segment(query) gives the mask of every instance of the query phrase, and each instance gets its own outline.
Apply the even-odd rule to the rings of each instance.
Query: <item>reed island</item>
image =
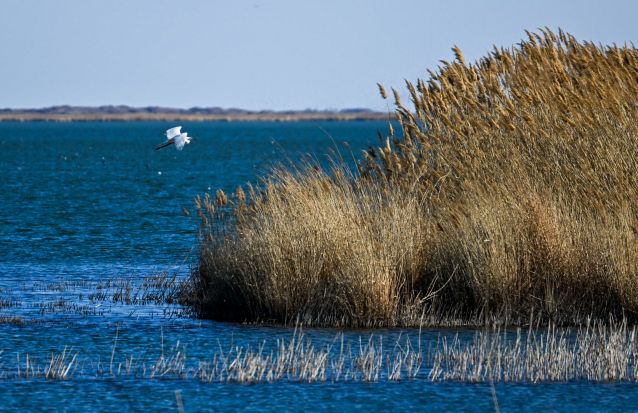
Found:
[[[405,83],[411,102],[402,102],[399,92],[379,86],[381,97],[394,102],[396,121],[389,123],[389,133],[364,153],[355,171],[336,156],[330,169],[311,164],[277,168],[260,182],[227,194],[222,191],[196,199],[201,221],[199,263],[181,297],[198,316],[221,320],[352,327],[447,325],[525,324],[530,318],[559,325],[579,325],[589,319],[637,321],[638,306],[638,52],[633,45],[604,46],[577,40],[566,32],[543,29],[511,48],[497,48],[476,62],[467,62],[459,48],[453,48],[455,59],[429,71],[427,79]]]

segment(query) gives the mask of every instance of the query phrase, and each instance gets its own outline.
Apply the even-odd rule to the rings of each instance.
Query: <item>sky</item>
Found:
[[[452,46],[459,45],[467,61],[477,60],[496,46],[512,46],[525,37],[525,31],[547,26],[554,29],[560,27],[580,39],[604,44],[632,42],[638,45],[638,1],[561,1],[555,0],[505,1],[318,0],[180,0],[0,0],[0,108],[28,108],[67,104],[93,106],[111,104],[178,107],[233,107],[254,110],[272,109],[277,110],[365,108],[387,110],[387,103],[380,98],[376,82],[404,91],[404,81],[427,77],[426,68],[435,69],[441,59],[453,60]]]

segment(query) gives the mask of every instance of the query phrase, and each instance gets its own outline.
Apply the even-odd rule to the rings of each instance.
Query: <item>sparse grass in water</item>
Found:
[[[376,382],[381,379],[396,380],[415,378],[419,371],[422,360],[411,344],[410,339],[398,340],[391,351],[384,351],[382,337],[370,337],[367,342],[345,343],[342,335],[337,336],[330,345],[317,347],[299,331],[288,340],[280,339],[266,351],[266,341],[256,347],[230,345],[229,349],[220,347],[208,360],[191,359],[187,356],[185,347],[178,342],[165,352],[162,342],[161,352],[156,358],[147,360],[145,356],[133,355],[121,357],[116,355],[117,338],[114,342],[112,354],[108,363],[81,357],[78,352],[66,348],[60,353],[51,353],[49,358],[43,361],[26,354],[16,354],[16,364],[0,363],[0,379],[30,379],[65,380],[77,377],[133,377],[147,379],[194,379],[206,382],[231,382],[244,383],[286,381],[298,382],[355,381]]]
[[[463,343],[456,337],[450,342],[443,339],[435,353],[429,377],[433,380],[447,380],[477,382],[563,382],[576,381],[605,382],[638,381],[638,346],[636,326],[629,328],[625,322],[616,324],[612,322],[610,327],[600,323],[589,323],[575,330],[561,330],[550,324],[545,331],[530,329],[526,331],[519,329],[514,334],[504,331],[480,332],[476,333],[472,342]]]
[[[291,322],[299,317],[305,324],[363,326],[419,324],[421,320],[473,319],[515,323],[532,313],[561,324],[580,324],[590,316],[605,320],[610,314],[634,321],[638,310],[638,53],[634,46],[602,47],[545,29],[510,49],[497,49],[476,63],[466,63],[460,50],[454,47],[455,59],[430,73],[430,80],[407,84],[412,106],[404,106],[397,91],[392,90],[402,134],[391,132],[381,147],[368,150],[355,175],[337,162],[330,172],[313,167],[275,171],[259,188],[197,199],[202,225],[199,265],[183,298],[199,316],[225,320]]]
[[[404,335],[391,342],[378,335],[351,341],[339,333],[330,343],[317,346],[299,330],[288,339],[280,339],[273,343],[264,342],[256,346],[231,344],[226,348],[220,346],[206,359],[188,357],[185,346],[178,342],[165,351],[163,343],[159,354],[153,357],[137,354],[118,354],[116,337],[111,356],[104,361],[83,357],[76,351],[66,348],[41,359],[25,354],[16,354],[13,364],[6,353],[0,353],[0,380],[30,379],[67,380],[84,377],[101,378],[133,377],[139,379],[169,379],[198,380],[209,383],[306,382],[378,382],[408,380],[475,382],[509,382],[526,383],[587,381],[592,382],[638,382],[638,341],[636,327],[628,327],[626,322],[606,324],[591,322],[577,329],[565,330],[552,325],[545,329],[535,328],[513,330],[489,329],[475,332],[473,339],[461,339],[458,334],[448,339],[444,336],[428,339]]]
[[[148,315],[157,313],[164,317],[184,316],[187,312],[176,302],[180,292],[180,279],[176,273],[165,272],[150,276],[140,277],[122,277],[108,278],[100,281],[70,280],[48,282],[38,281],[20,287],[0,297],[0,324],[15,324],[38,323],[44,320],[41,316],[52,315],[60,316],[56,321],[64,321],[66,316],[103,316],[115,309],[130,309],[131,315],[136,314],[141,310]]]

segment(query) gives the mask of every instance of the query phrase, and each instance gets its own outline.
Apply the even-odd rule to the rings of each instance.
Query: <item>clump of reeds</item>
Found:
[[[43,363],[39,363],[32,358],[27,353],[24,357],[24,365],[21,364],[19,352],[17,355],[17,363],[15,372],[18,378],[22,378],[27,379],[32,378],[43,378],[49,380],[63,380],[70,379],[78,366],[78,354],[70,351],[65,347],[61,353],[51,353],[50,359]],[[10,377],[5,374],[4,377]]]
[[[401,323],[403,317],[413,318],[418,306],[427,296],[428,290],[420,285],[427,235],[425,228],[419,224],[422,207],[414,196],[392,188],[383,188],[371,182],[352,178],[341,169],[335,169],[331,177],[319,169],[310,169],[295,174],[281,170],[268,180],[260,194],[251,191],[249,204],[243,203],[241,193],[235,206],[231,231],[218,228],[216,210],[224,207],[225,199],[220,192],[216,202],[206,198],[200,202],[204,228],[198,272],[191,287],[196,297],[190,299],[200,313],[217,319],[277,321],[293,322],[297,319],[309,324],[370,325]]]
[[[574,324],[590,316],[605,318],[610,314],[635,318],[638,307],[638,52],[633,46],[599,46],[545,29],[510,49],[497,49],[474,64],[465,62],[461,51],[454,47],[455,59],[430,72],[430,79],[407,84],[413,106],[404,106],[397,91],[393,92],[401,134],[392,132],[382,147],[366,152],[357,175],[349,175],[338,165],[331,171],[310,168],[275,172],[258,191],[240,192],[230,199],[224,194],[198,201],[202,225],[200,260],[187,300],[200,316],[231,320],[291,321],[300,316],[306,324],[387,325],[418,323],[424,314],[432,319],[475,317],[513,321],[536,311],[546,320]]]

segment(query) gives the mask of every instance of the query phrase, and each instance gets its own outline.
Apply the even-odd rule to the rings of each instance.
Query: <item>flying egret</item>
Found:
[[[177,126],[166,130],[165,134],[167,138],[166,142],[156,146],[155,150],[158,150],[174,143],[176,149],[180,151],[183,149],[184,145],[190,143],[191,137],[187,136],[187,132],[181,133],[181,126]]]

